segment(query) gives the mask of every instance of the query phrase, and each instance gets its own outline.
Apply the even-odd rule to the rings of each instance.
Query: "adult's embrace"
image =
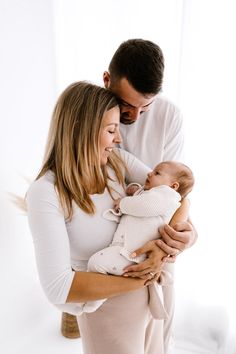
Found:
[[[112,352],[126,354],[168,354],[174,308],[173,286],[163,286],[164,305],[168,315],[167,320],[156,320],[151,316],[148,305],[147,280],[151,282],[150,275],[159,273],[161,261],[159,247],[167,254],[164,267],[170,272],[174,271],[172,262],[178,253],[189,247],[196,240],[196,232],[190,221],[186,221],[186,205],[184,201],[173,217],[171,226],[164,225],[159,231],[163,241],[151,241],[135,252],[146,252],[149,257],[139,264],[130,266],[125,276],[113,276],[86,272],[87,261],[92,254],[109,245],[117,226],[102,217],[103,211],[112,207],[115,199],[124,196],[124,179],[144,184],[148,171],[161,161],[182,161],[183,135],[182,120],[179,110],[171,103],[160,95],[163,80],[164,62],[162,51],[156,44],[146,40],[136,39],[123,42],[114,55],[108,69],[103,75],[105,89],[86,83],[76,83],[68,87],[60,96],[54,111],[45,158],[41,171],[27,193],[28,215],[35,246],[36,257],[41,283],[48,298],[62,311],[77,315],[85,354],[108,354]],[[104,299],[108,299],[97,311],[90,313],[83,312],[83,302]],[[117,153],[113,149],[118,143],[124,149]],[[143,277],[143,272],[148,265],[151,271]]]
[[[161,95],[164,70],[164,58],[161,48],[156,44],[148,40],[138,39],[131,39],[121,43],[112,58],[108,70],[104,72],[103,79],[105,87],[116,94],[120,101],[121,113],[121,122],[120,129],[122,137],[121,147],[133,154],[151,168],[160,162],[169,160],[184,161],[184,137],[182,116],[180,110],[171,102]],[[159,232],[163,239],[149,242],[139,252],[149,252],[149,264],[156,274],[159,263],[159,252],[156,244],[167,254],[165,267],[173,274],[173,264],[178,254],[193,245],[197,237],[197,233],[189,218],[186,223],[186,215],[181,215],[183,210],[179,209],[175,214],[170,224],[161,228]],[[169,354],[174,312],[174,291],[173,286],[163,287],[163,295],[165,307],[169,317],[160,324],[156,331],[161,339],[157,352],[161,354],[162,346],[164,354]],[[70,327],[66,326],[65,315],[61,325],[67,336],[79,336],[76,317],[68,319],[74,321],[74,330],[70,323]],[[141,274],[148,264],[140,264],[129,267],[128,275]],[[189,203],[185,199],[182,204]],[[144,353],[152,354],[152,351]]]

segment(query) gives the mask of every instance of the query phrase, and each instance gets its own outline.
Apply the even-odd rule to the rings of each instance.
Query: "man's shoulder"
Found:
[[[175,103],[171,100],[165,96],[161,94],[158,94],[154,102],[153,106],[159,110],[162,109],[164,111],[170,110],[171,111],[175,111],[179,112],[180,111],[179,108],[176,103]]]

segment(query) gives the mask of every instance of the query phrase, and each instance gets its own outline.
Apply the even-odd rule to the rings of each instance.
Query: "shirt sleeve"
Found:
[[[137,182],[138,183],[142,185],[144,184],[147,177],[147,173],[151,171],[151,168],[146,165],[133,155],[125,150],[121,149],[117,149],[117,151],[122,159],[125,163],[127,167],[126,179],[127,183]]]
[[[41,284],[44,291],[50,302],[56,305],[65,303],[73,280],[74,274],[71,267],[70,258],[70,249],[68,236],[64,217],[53,183],[45,179],[39,179],[33,183],[27,193],[27,199],[28,219],[34,245],[36,258],[37,267]]]
[[[123,198],[120,202],[120,206],[119,207],[122,214],[126,214],[131,215],[137,217],[146,217],[163,216],[172,215],[180,205],[179,200],[180,200],[180,196],[177,192],[170,188],[166,186],[162,186],[151,189],[152,190],[141,193],[143,194]]]
[[[174,107],[173,115],[170,115],[171,119],[171,120],[167,121],[166,135],[166,139],[164,148],[163,161],[173,160],[176,161],[184,161],[184,138],[183,119],[182,115],[180,111],[177,107]]]

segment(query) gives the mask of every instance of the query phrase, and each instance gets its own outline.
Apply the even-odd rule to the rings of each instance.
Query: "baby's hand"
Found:
[[[136,191],[140,188],[140,185],[136,184],[129,184],[131,185],[127,186],[126,191],[126,195],[129,196],[133,196]]]
[[[120,206],[120,204],[121,198],[119,198],[115,200],[114,203],[114,208],[116,212],[119,212]]]

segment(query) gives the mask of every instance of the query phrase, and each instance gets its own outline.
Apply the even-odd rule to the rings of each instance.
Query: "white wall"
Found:
[[[179,104],[184,114],[186,131],[187,159],[196,176],[196,184],[192,197],[192,218],[199,232],[199,240],[193,248],[180,256],[176,267],[177,279],[176,286],[178,303],[193,301],[197,304],[222,306],[229,314],[231,329],[235,330],[236,318],[234,275],[235,242],[234,205],[236,198],[234,183],[236,175],[235,164],[235,101],[236,63],[234,0],[215,1],[211,0],[148,0],[148,6],[142,0],[103,0],[99,1],[53,0],[0,0],[0,94],[1,100],[0,117],[1,121],[0,136],[0,211],[0,269],[1,279],[6,281],[0,292],[0,301],[4,305],[1,313],[5,321],[0,323],[0,336],[11,339],[12,333],[27,334],[33,317],[37,319],[39,325],[43,323],[45,313],[54,314],[53,307],[49,305],[41,291],[37,280],[32,243],[26,220],[10,203],[7,195],[8,191],[23,195],[28,185],[22,178],[21,174],[31,178],[35,176],[41,163],[51,112],[58,94],[71,81],[86,79],[102,85],[102,76],[116,47],[125,39],[136,37],[151,39],[162,47],[166,60],[164,93]]]
[[[26,217],[13,207],[9,200],[8,192],[24,195],[28,184],[22,179],[21,174],[33,178],[39,169],[42,156],[51,113],[56,97],[55,59],[52,9],[50,0],[0,0],[0,109],[0,164],[1,168],[0,183],[0,264],[1,289],[0,294],[1,312],[0,335],[1,351],[6,354],[14,352],[12,347],[17,346],[18,352],[26,352],[21,348],[31,327],[36,328],[43,313],[41,306],[46,303],[40,289],[37,278],[31,237],[28,230]],[[5,341],[11,343],[9,347],[5,347]]]
[[[26,173],[31,172],[32,166],[37,158],[42,156],[42,147],[55,98],[56,87],[54,43],[51,1],[9,0],[1,0],[0,4],[1,48],[1,63],[0,67],[1,83],[1,120],[2,124],[0,144],[1,142],[1,157],[3,165],[12,172],[18,172],[23,171]],[[8,177],[4,179],[4,185],[9,179],[9,173],[5,173]]]
[[[53,23],[51,1],[9,0],[0,0],[0,41],[1,45],[0,68],[0,87],[1,107],[0,115],[1,119],[0,140],[1,172],[0,183],[2,196],[1,201],[1,216],[2,220],[1,227],[14,227],[5,221],[9,206],[6,200],[6,192],[24,193],[27,186],[20,175],[33,178],[36,174],[40,166],[51,113],[56,97],[55,55],[54,44]]]
[[[236,329],[236,308],[235,304],[236,292],[234,284],[235,256],[235,206],[236,194],[234,185],[236,178],[236,171],[235,156],[236,146],[235,133],[236,129],[235,120],[236,116],[235,95],[236,69],[236,43],[235,39],[236,27],[235,16],[236,6],[235,1],[229,0],[223,1],[205,0],[185,0],[184,5],[182,51],[180,81],[180,105],[183,112],[186,132],[186,149],[187,161],[193,169],[196,179],[196,184],[191,197],[192,204],[191,209],[192,218],[199,232],[199,239],[196,245],[182,256],[178,265],[177,287],[180,293],[201,304],[216,305],[223,306],[228,313],[232,330]]]
[[[98,84],[103,85],[102,78],[102,74],[107,69],[112,56],[121,42],[130,38],[142,38],[152,40],[158,43],[165,53],[165,65],[166,63],[164,90],[173,100],[178,101],[178,95],[180,54],[182,35],[182,12],[183,0],[148,0],[147,4],[140,0],[103,0],[97,1],[89,0],[85,1],[71,0],[54,0],[57,65],[58,86],[60,91],[75,80],[89,80]]]

